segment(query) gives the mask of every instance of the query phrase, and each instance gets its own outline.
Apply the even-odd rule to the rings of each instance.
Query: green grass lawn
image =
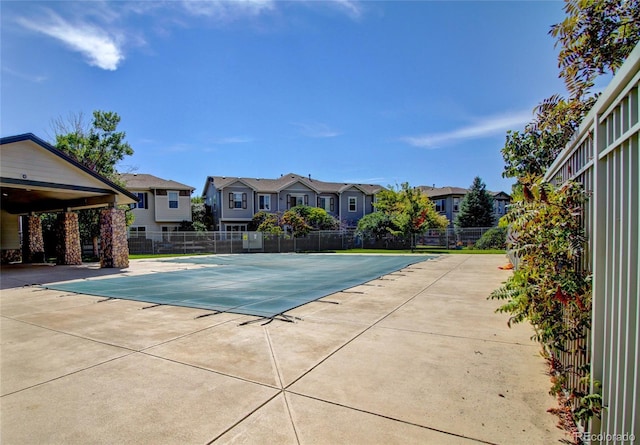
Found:
[[[466,249],[468,248],[456,249],[432,248],[421,248],[412,252],[410,249],[402,250],[372,249],[359,249],[337,250],[336,253],[364,253],[387,254],[409,254],[413,253],[418,254],[422,253],[431,254],[506,254],[505,250],[496,249],[480,250]]]
[[[129,257],[130,260],[141,259],[164,258],[169,257],[179,257],[190,256],[203,255],[207,255],[209,254],[191,253],[189,254],[130,254]]]
[[[378,249],[367,249],[357,248],[359,249],[333,250],[325,253],[356,254],[411,254],[413,253],[418,254],[422,253],[427,254],[506,254],[504,250],[495,249],[483,250],[476,250],[464,248],[460,249],[428,248],[422,248],[413,252],[409,249],[400,250]],[[132,254],[128,256],[131,260],[140,259],[192,256],[197,255],[204,255],[202,254]]]

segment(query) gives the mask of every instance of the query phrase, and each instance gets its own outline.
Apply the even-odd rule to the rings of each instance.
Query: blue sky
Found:
[[[122,118],[120,126],[136,153],[119,167],[189,184],[200,194],[207,175],[274,178],[292,172],[326,181],[470,187],[474,176],[480,176],[491,190],[510,190],[512,180],[502,178],[503,161],[500,153],[507,129],[521,130],[532,117],[532,109],[545,97],[565,91],[558,72],[554,39],[547,34],[550,27],[564,18],[562,1],[276,1],[272,0],[218,1],[175,1],[159,2],[1,1],[1,99],[0,128],[2,136],[30,132],[51,141],[53,120],[82,112],[88,120],[94,109],[116,111]]]

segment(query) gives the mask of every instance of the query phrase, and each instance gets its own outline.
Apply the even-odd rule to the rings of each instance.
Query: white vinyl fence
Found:
[[[588,252],[582,266],[593,273],[592,329],[585,338],[591,369],[591,392],[595,392],[597,381],[602,383],[602,411],[600,419],[595,418],[580,434],[586,443],[626,444],[640,443],[640,391],[640,322],[639,287],[640,265],[639,261],[640,167],[639,139],[640,125],[639,85],[640,81],[640,44],[631,54],[583,121],[577,133],[548,171],[546,179],[558,185],[569,179],[582,183],[589,198],[584,212],[583,223],[589,238]]]

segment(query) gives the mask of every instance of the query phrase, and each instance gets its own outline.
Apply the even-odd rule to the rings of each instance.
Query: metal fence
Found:
[[[271,253],[301,252],[343,250],[355,248],[376,249],[446,248],[451,249],[471,246],[490,228],[473,228],[471,229],[435,229],[411,238],[389,236],[378,239],[371,237],[364,237],[353,231],[320,231],[312,232],[305,236],[296,237],[289,235],[275,235],[257,232],[147,232],[142,235],[130,233],[128,241],[130,254],[194,254],[205,253],[220,254],[260,252]]]
[[[589,237],[588,250],[581,267],[593,273],[592,327],[582,340],[567,346],[569,350],[585,346],[584,362],[590,364],[590,392],[596,392],[597,381],[602,383],[602,410],[600,418],[594,418],[590,425],[584,425],[583,439],[588,443],[635,443],[640,440],[640,392],[640,314],[638,278],[640,274],[639,252],[640,178],[639,120],[640,44],[633,51],[582,123],[577,133],[548,171],[546,179],[558,185],[569,179],[581,182],[589,198],[584,210],[583,224]],[[562,364],[569,367],[581,366],[575,355],[572,362]]]

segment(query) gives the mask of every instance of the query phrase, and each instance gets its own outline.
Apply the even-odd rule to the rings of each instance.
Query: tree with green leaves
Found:
[[[558,95],[554,95],[540,103],[536,108],[534,120],[526,126],[523,132],[513,131],[508,131],[505,144],[501,151],[505,162],[503,177],[519,178],[526,176],[542,176],[568,142],[584,116],[595,102],[595,97],[583,101],[579,100],[568,101]]]
[[[204,232],[212,229],[213,225],[213,218],[212,213],[207,211],[204,198],[202,197],[191,197],[191,203],[192,225],[194,231]]]
[[[330,215],[324,209],[310,206],[300,205],[293,207],[285,212],[282,217],[282,224],[291,226],[293,231],[294,236],[303,236],[314,230],[336,230],[339,225],[338,221]]]
[[[125,141],[126,133],[121,131],[116,131],[121,119],[116,112],[95,110],[90,125],[86,123],[82,114],[72,115],[66,120],[59,118],[52,122],[52,127],[55,134],[55,146],[81,164],[117,184],[124,185],[118,180],[116,165],[126,157],[133,154],[133,148]],[[92,242],[95,256],[98,256],[98,239],[100,235],[99,218],[99,211],[92,208],[78,211],[81,240],[83,244]],[[126,212],[127,226],[133,222],[133,212]]]
[[[382,211],[376,211],[362,217],[358,222],[357,227],[357,232],[365,236],[380,240],[389,235],[401,232],[395,224],[391,215]]]
[[[133,148],[125,141],[126,133],[121,131],[116,131],[121,119],[117,113],[97,110],[93,112],[93,119],[89,127],[82,122],[82,115],[70,119],[70,123],[66,123],[60,119],[54,121],[55,141],[56,147],[93,171],[115,182],[117,181],[116,165],[126,157],[133,155]]]
[[[454,226],[458,228],[481,227],[490,227],[494,225],[493,204],[493,198],[486,189],[486,186],[480,177],[475,177],[471,187],[460,203],[460,209],[454,221]]]
[[[498,311],[511,313],[509,324],[528,320],[535,328],[537,340],[544,344],[552,360],[565,356],[568,363],[585,363],[585,354],[591,317],[591,275],[581,267],[585,244],[582,209],[586,195],[582,185],[568,181],[558,188],[542,181],[543,174],[568,142],[597,99],[591,92],[596,77],[605,73],[615,74],[640,39],[640,0],[565,0],[566,19],[551,27],[550,35],[556,38],[560,74],[569,93],[568,100],[557,94],[543,101],[535,110],[535,117],[522,134],[512,132],[507,134],[507,142],[502,150],[506,165],[502,176],[518,178],[519,192],[512,202],[509,212],[504,218],[516,235],[510,239],[510,248],[519,256],[518,267],[503,287],[495,291],[491,297],[507,301]],[[596,380],[592,382],[595,393],[589,395],[577,381],[589,380],[590,362],[576,368],[557,368],[553,392],[567,394],[576,401],[571,412],[575,419],[586,420],[598,413],[601,398]]]
[[[560,73],[572,98],[582,99],[593,85],[596,77],[607,72],[615,73],[640,39],[640,0],[565,0],[566,17],[562,22],[551,26],[550,34],[557,39],[556,46],[560,47],[558,58]]]
[[[399,187],[390,186],[377,194],[375,204],[376,212],[364,216],[358,223],[357,230],[362,234],[380,239],[387,234],[397,236],[410,237],[415,234],[420,234],[431,228],[445,228],[448,224],[448,220],[443,216],[438,214],[433,203],[419,189],[413,188],[406,182]]]
[[[542,101],[535,109],[532,122],[526,126],[524,132],[508,132],[502,152],[505,163],[504,177],[522,178],[532,176],[542,176],[570,139],[584,117],[596,101],[596,96],[591,93],[595,78],[606,72],[615,73],[640,39],[640,0],[565,0],[566,19],[551,27],[550,34],[556,38],[556,46],[560,47],[558,58],[560,73],[570,94],[569,99],[556,94]]]
[[[279,235],[283,233],[283,230],[281,226],[280,219],[278,214],[265,211],[261,211],[255,214],[254,214],[251,222],[248,227],[250,231],[256,231],[275,235]]]

